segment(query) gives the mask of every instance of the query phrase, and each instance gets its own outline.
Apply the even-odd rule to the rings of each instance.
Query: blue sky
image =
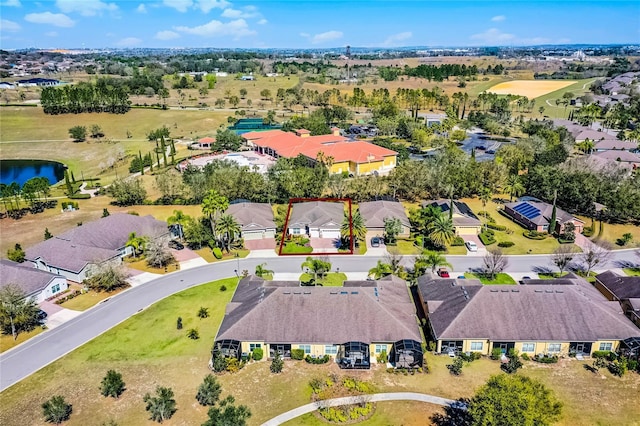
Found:
[[[352,46],[372,47],[417,46],[512,46],[538,44],[581,43],[640,43],[640,1],[524,1],[494,2],[477,0],[461,1],[401,1],[363,0],[352,1],[282,0],[278,1],[262,0],[245,1],[207,0],[0,0],[0,47],[7,49],[31,47],[48,48],[157,47],[238,47],[247,48],[278,47],[301,48]]]

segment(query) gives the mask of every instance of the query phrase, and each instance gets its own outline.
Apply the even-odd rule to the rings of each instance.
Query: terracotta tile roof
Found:
[[[209,137],[205,137],[198,140],[199,143],[213,143],[217,140],[215,138]]]
[[[258,139],[271,136],[288,133],[278,129],[274,129],[276,130],[260,131],[256,131],[244,133],[241,135],[244,139],[249,140]]]

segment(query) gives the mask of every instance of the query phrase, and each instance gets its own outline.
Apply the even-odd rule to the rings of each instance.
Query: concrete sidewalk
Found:
[[[46,321],[45,324],[48,329],[53,329],[59,326],[83,313],[83,311],[77,311],[69,309],[64,309],[64,308],[49,316]]]

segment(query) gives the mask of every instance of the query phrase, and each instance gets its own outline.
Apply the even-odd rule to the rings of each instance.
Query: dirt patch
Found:
[[[495,93],[501,95],[505,95],[509,94],[514,95],[525,96],[531,99],[547,94],[571,85],[576,82],[572,80],[563,80],[559,81],[553,80],[514,80],[516,81],[502,82],[488,89],[488,92]]]

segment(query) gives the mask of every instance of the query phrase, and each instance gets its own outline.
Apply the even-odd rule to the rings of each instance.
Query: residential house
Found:
[[[352,141],[341,135],[339,129],[328,135],[311,136],[308,130],[298,129],[295,134],[278,130],[274,130],[262,132],[250,132],[242,135],[249,146],[259,153],[276,157],[294,158],[302,155],[308,159],[311,164],[317,161],[319,157],[323,157],[329,168],[329,172],[333,174],[348,174],[353,176],[372,175],[385,175],[395,168],[397,153],[393,151],[365,141]]]
[[[410,237],[411,226],[403,206],[400,202],[394,201],[387,201],[381,200],[379,201],[363,202],[359,204],[359,210],[364,222],[364,224],[371,236],[382,236],[385,231],[385,219],[390,218],[399,219],[402,226],[399,237]]]
[[[503,213],[513,221],[530,230],[534,230],[540,232],[555,232],[559,234],[563,233],[567,223],[572,223],[575,227],[575,233],[581,233],[584,227],[584,222],[556,206],[556,230],[549,230],[549,226],[553,210],[553,205],[540,201],[534,201],[528,200],[508,203],[503,204]]]
[[[575,135],[575,140],[577,143],[582,142],[588,139],[597,143],[597,142],[601,140],[610,138],[612,136],[607,133],[587,128],[585,128]]]
[[[429,274],[418,278],[418,316],[426,321],[425,332],[437,345],[437,352],[478,352],[488,356],[497,347],[505,354],[511,349],[533,356],[542,354],[564,356],[574,354],[589,356],[595,351],[617,351],[623,339],[640,336],[640,332],[622,313],[618,303],[608,301],[586,281],[574,275],[564,278],[565,283],[548,280],[515,286],[483,286],[478,280],[446,279],[436,279]]]
[[[626,140],[608,139],[604,139],[594,144],[595,146],[594,150],[597,152],[613,150],[616,151],[620,151],[625,150],[630,151],[638,149],[638,143]]]
[[[275,238],[276,228],[273,211],[270,204],[264,203],[238,202],[240,203],[231,203],[225,213],[232,215],[241,227],[241,232],[240,236],[246,240],[251,240],[269,238]]]
[[[602,159],[610,161],[615,161],[621,163],[625,163],[634,169],[640,166],[640,155],[632,152],[626,151],[607,150],[607,151],[596,152],[592,156]]]
[[[453,201],[453,207],[451,204],[451,200],[441,199],[438,200],[426,201],[422,203],[422,208],[429,206],[439,207],[444,215],[449,215],[452,208],[453,208],[453,212],[452,219],[456,235],[462,236],[467,235],[476,235],[481,232],[482,224],[478,217],[473,212],[466,203],[456,200]]]
[[[20,288],[27,298],[31,298],[37,303],[43,302],[47,299],[67,290],[68,286],[67,280],[64,276],[33,268],[31,264],[19,263],[3,259],[0,259],[0,289],[12,284]]]
[[[33,78],[29,79],[17,80],[17,85],[20,87],[49,87],[56,86],[63,84],[58,80],[53,79],[37,78]]]
[[[417,368],[422,366],[421,336],[406,282],[394,276],[389,276],[376,281],[346,281],[343,287],[300,287],[298,282],[274,281],[265,281],[261,278],[250,276],[240,280],[231,302],[227,305],[225,315],[215,338],[214,350],[228,357],[239,358],[260,347],[269,358],[277,354],[288,359],[293,349],[302,349],[307,356],[318,357],[328,355],[343,368],[368,369],[383,352],[390,356],[389,361],[397,367]]]
[[[216,142],[216,139],[212,137],[205,137],[200,139],[199,139],[195,145],[196,146],[192,145],[193,148],[197,149],[206,150],[210,150],[215,142]]]
[[[344,203],[324,201],[313,201],[307,202],[295,203],[292,205],[287,227],[290,235],[298,235],[305,234],[311,237],[337,239],[341,237],[341,226],[344,219]]]
[[[625,314],[636,326],[640,327],[640,276],[622,276],[613,271],[607,271],[596,276],[595,286],[608,300],[619,302]]]
[[[166,222],[159,221],[150,216],[138,216],[122,213],[118,213],[84,224],[26,249],[26,258],[35,268],[64,276],[71,281],[82,282],[86,277],[91,265],[96,265],[110,261],[121,262],[124,257],[131,254],[133,249],[126,246],[130,234],[134,232],[139,236],[145,236],[153,239],[169,237],[169,230]]]

